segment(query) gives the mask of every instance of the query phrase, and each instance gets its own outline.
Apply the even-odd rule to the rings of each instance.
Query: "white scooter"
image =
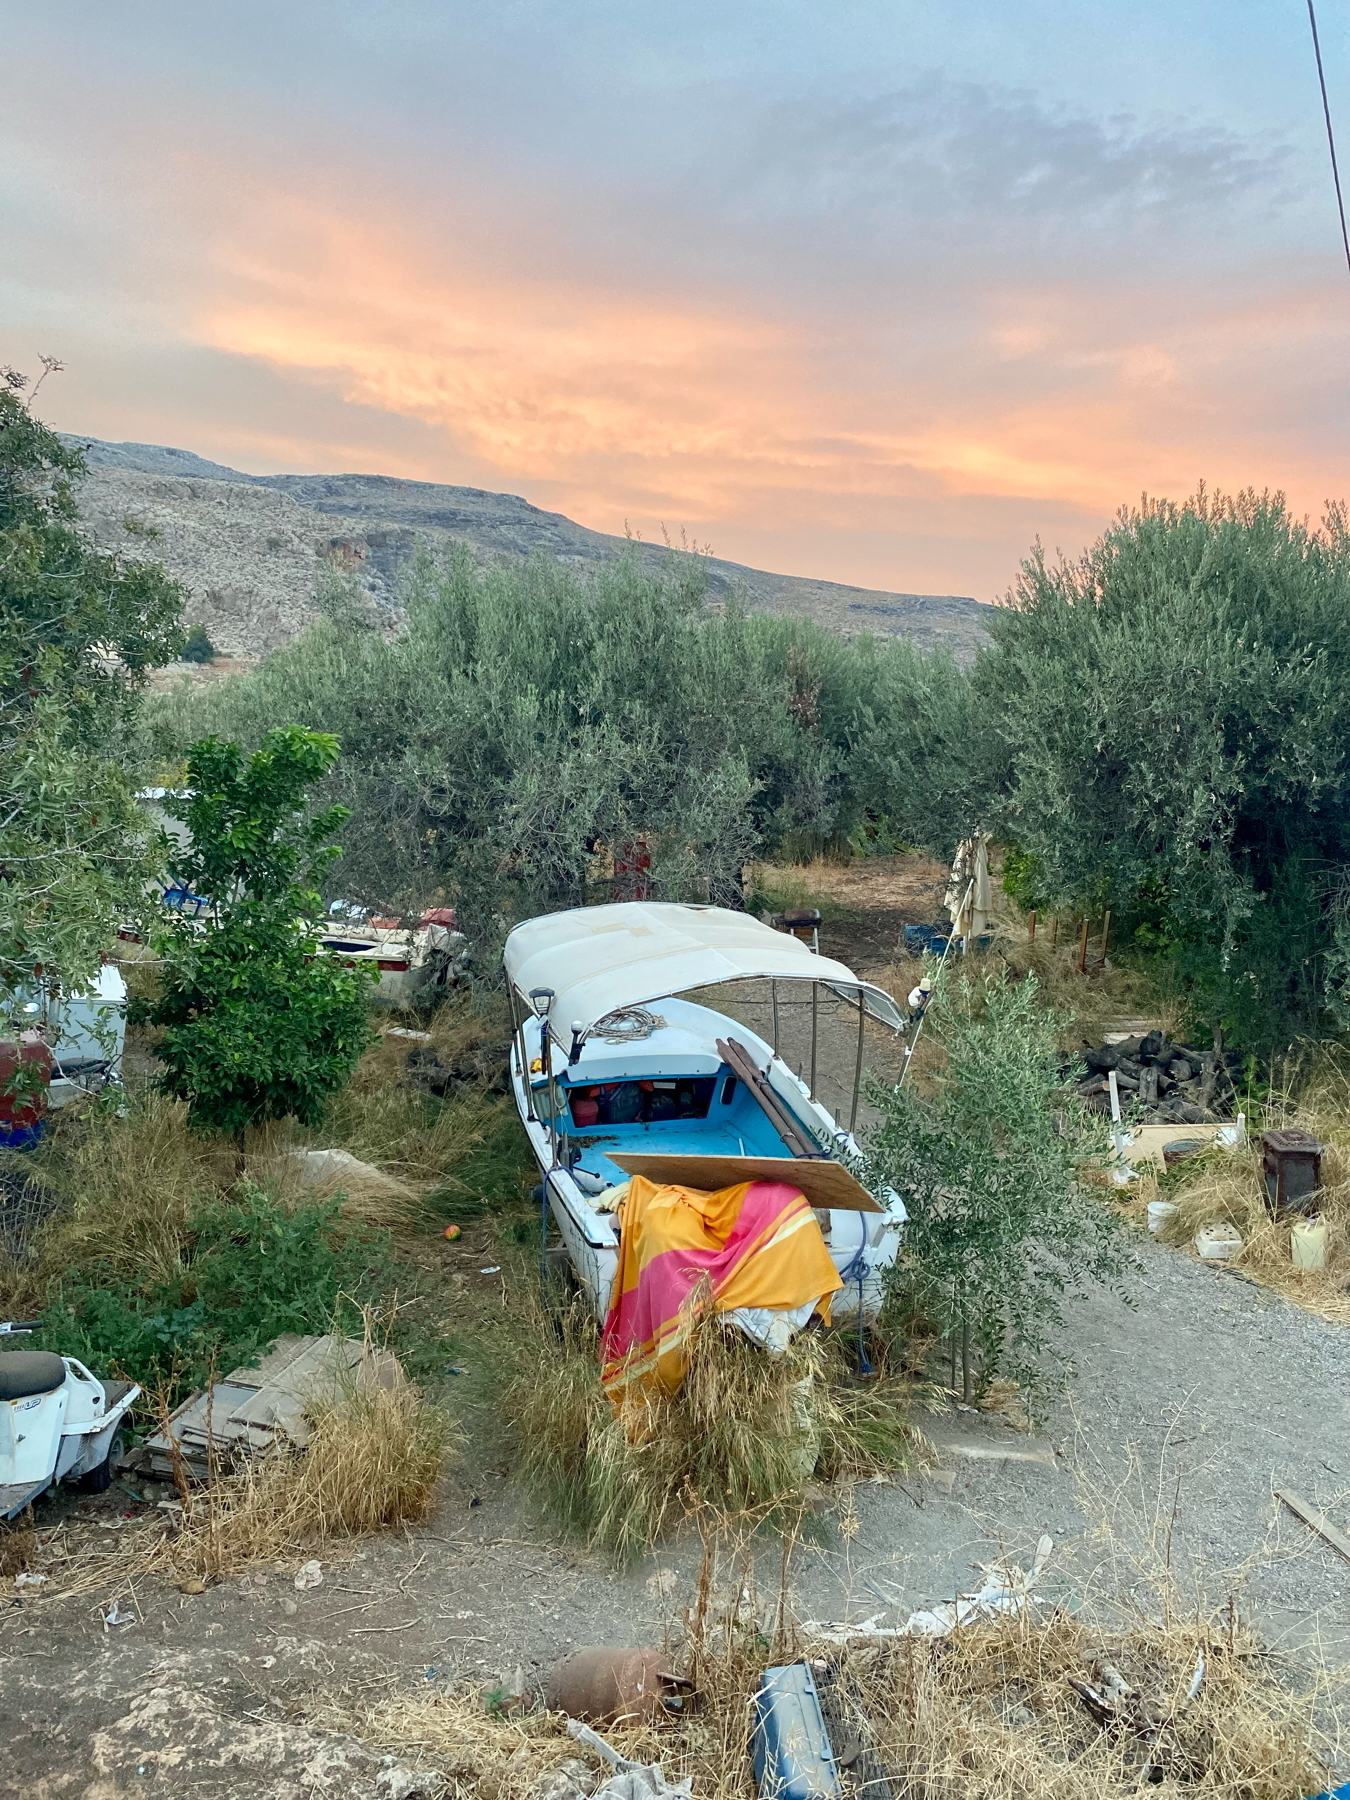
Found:
[[[0,1352],[0,1521],[12,1519],[57,1482],[68,1480],[87,1492],[101,1492],[110,1487],[122,1449],[120,1426],[142,1389],[129,1381],[99,1381],[76,1359],[42,1351]],[[41,1321],[0,1323],[0,1339],[37,1330]]]

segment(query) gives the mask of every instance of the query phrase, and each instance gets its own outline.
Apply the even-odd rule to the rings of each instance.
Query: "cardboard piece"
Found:
[[[652,1181],[714,1191],[746,1181],[762,1180],[788,1183],[799,1188],[813,1208],[878,1213],[884,1210],[842,1163],[821,1159],[615,1152],[607,1158],[626,1173],[640,1175]]]

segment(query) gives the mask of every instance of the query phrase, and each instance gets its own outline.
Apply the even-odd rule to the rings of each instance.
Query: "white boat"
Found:
[[[340,909],[344,916],[336,920],[331,912],[318,946],[322,952],[352,964],[374,964],[380,975],[370,997],[378,1002],[395,1006],[407,1006],[427,985],[450,987],[467,962],[467,939],[458,928],[454,909],[440,908],[425,912],[413,925],[395,919],[369,915],[360,909]]]
[[[633,902],[566,911],[523,922],[507,938],[504,959],[513,1012],[512,1087],[551,1210],[579,1282],[602,1320],[608,1310],[620,1249],[614,1215],[593,1203],[636,1171],[674,1180],[682,1158],[717,1158],[727,1182],[769,1175],[809,1187],[829,1252],[845,1284],[833,1301],[833,1317],[874,1316],[882,1302],[885,1270],[894,1262],[905,1211],[899,1197],[888,1193],[879,1207],[846,1172],[853,1157],[866,1021],[898,1033],[905,1021],[892,997],[802,941],[744,914],[710,906]],[[725,1014],[681,995],[724,983],[770,983],[776,1018],[780,993],[810,1000],[811,1041],[804,1067],[816,1078],[819,1018],[842,1000],[856,1014],[856,1051],[847,1126],[827,1109],[769,1041]],[[784,1343],[812,1311],[810,1305],[791,1316],[736,1318],[749,1335],[767,1343]],[[821,1206],[816,1195],[832,1191],[857,1195],[857,1205]]]

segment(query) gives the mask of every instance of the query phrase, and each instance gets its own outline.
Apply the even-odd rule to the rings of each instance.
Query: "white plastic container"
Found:
[[[1327,1227],[1324,1221],[1316,1216],[1297,1220],[1291,1231],[1291,1250],[1293,1265],[1297,1268],[1313,1271],[1325,1270],[1326,1263]]]
[[[1156,1200],[1148,1202],[1147,1211],[1147,1226],[1150,1233],[1154,1235],[1160,1234],[1168,1220],[1177,1213],[1177,1203],[1165,1200]]]
[[[1194,1245],[1197,1252],[1203,1260],[1215,1262],[1228,1262],[1242,1249],[1243,1239],[1237,1229],[1226,1221],[1214,1220],[1200,1227],[1195,1236]]]

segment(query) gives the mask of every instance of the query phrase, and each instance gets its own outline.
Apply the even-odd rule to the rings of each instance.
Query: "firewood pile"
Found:
[[[1192,1124],[1231,1118],[1236,1094],[1233,1076],[1240,1063],[1236,1055],[1171,1042],[1161,1030],[1105,1043],[1079,1053],[1088,1073],[1076,1088],[1091,1110],[1111,1113],[1110,1076],[1114,1072],[1122,1113],[1143,1123]]]

